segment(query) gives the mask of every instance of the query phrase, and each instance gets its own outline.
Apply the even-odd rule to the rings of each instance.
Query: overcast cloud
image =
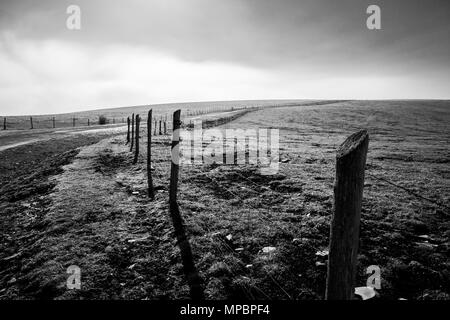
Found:
[[[348,99],[427,98],[448,99],[450,84],[450,0],[394,0],[388,1],[336,0],[170,0],[32,1],[0,1],[0,115],[33,114],[82,110],[104,107],[189,101],[287,98]],[[370,3],[381,6],[382,30],[376,31],[366,29],[366,8]],[[66,29],[66,8],[71,4],[80,5],[82,29],[78,31]]]

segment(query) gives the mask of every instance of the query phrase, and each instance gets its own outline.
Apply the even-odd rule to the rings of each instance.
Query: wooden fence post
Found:
[[[162,135],[162,120],[160,117],[159,124],[159,135]]]
[[[31,116],[30,119],[30,128],[33,129],[33,120]]]
[[[154,134],[156,137],[157,129],[157,121],[155,117],[154,124],[155,128],[154,129]]]
[[[131,119],[131,139],[130,152],[132,152],[134,143],[134,114],[133,112]]]
[[[330,242],[326,291],[325,295],[327,300],[352,300],[354,292],[359,236],[360,220],[364,181],[364,173],[368,148],[369,136],[366,130],[362,130],[349,136],[339,148],[336,157],[336,175],[334,189],[334,213],[331,224],[330,231]]]
[[[155,199],[154,198],[154,190],[151,171],[151,145],[152,125],[152,110],[151,108],[148,112],[147,125],[147,133],[148,137],[147,146],[147,169],[148,189],[148,195],[151,200]]]
[[[173,115],[173,126],[171,150],[171,170],[170,181],[169,202],[171,207],[177,205],[177,187],[178,183],[179,163],[179,131],[181,123],[180,116],[181,110],[176,110]]]
[[[191,298],[196,301],[203,299],[203,290],[201,284],[201,279],[198,273],[193,260],[192,252],[184,227],[184,223],[180,213],[177,201],[177,189],[179,169],[179,141],[180,133],[179,131],[181,123],[180,118],[180,110],[174,111],[173,120],[173,133],[171,151],[172,156],[171,163],[171,167],[169,199],[169,204],[170,212],[183,264],[183,269],[189,285]]]
[[[57,127],[55,125],[55,117],[52,117],[52,124],[53,128]]]
[[[90,119],[88,117],[87,121],[87,125],[90,126]]]
[[[6,126],[7,121],[5,116],[4,118],[3,125],[3,130],[6,130],[7,128],[7,124]]]
[[[127,117],[127,136],[126,140],[127,140],[126,144],[128,144],[130,141],[130,117]]]
[[[135,118],[136,125],[135,140],[135,154],[133,163],[136,164],[138,160],[139,152],[139,133],[140,121],[140,117],[138,113]]]
[[[164,123],[164,134],[167,134],[167,124],[165,120]]]

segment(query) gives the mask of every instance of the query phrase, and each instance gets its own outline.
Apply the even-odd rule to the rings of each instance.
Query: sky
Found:
[[[175,102],[262,99],[450,99],[450,0],[178,0],[0,0],[0,115],[13,115],[59,113],[101,108]],[[381,8],[381,30],[369,30],[366,25],[367,7],[373,3]],[[71,30],[66,27],[67,9],[72,4],[81,8],[81,30]]]

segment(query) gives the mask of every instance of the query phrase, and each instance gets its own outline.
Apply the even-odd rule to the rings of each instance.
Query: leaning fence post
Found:
[[[201,300],[203,297],[203,292],[201,284],[201,279],[198,273],[193,260],[192,252],[184,227],[184,223],[180,213],[177,201],[177,189],[179,169],[179,143],[180,133],[179,131],[181,123],[180,118],[180,110],[174,111],[173,120],[173,133],[171,151],[172,156],[169,195],[169,204],[170,212],[183,264],[184,272],[190,287],[190,292],[192,300]]]
[[[147,146],[147,170],[148,190],[148,195],[151,200],[155,199],[154,198],[154,191],[152,178],[151,171],[151,144],[152,124],[152,110],[151,108],[148,112],[147,125],[147,133],[148,137]]]
[[[31,116],[30,117],[30,128],[33,129],[33,120]]]
[[[362,130],[349,136],[339,148],[336,157],[336,175],[334,189],[334,213],[331,224],[330,231],[330,242],[326,291],[326,300],[350,300],[353,298],[355,281],[359,236],[360,220],[362,201],[364,180],[364,174],[366,159],[368,148],[369,136],[366,130]]]
[[[132,152],[134,143],[134,114],[133,112],[131,119],[131,139],[130,152]]]
[[[139,133],[140,121],[140,117],[138,113],[135,118],[136,118],[135,122],[136,122],[135,142],[135,154],[133,163],[136,164],[138,159],[139,153]]]

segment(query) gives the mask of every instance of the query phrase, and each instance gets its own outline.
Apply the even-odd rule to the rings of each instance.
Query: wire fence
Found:
[[[84,127],[102,125],[126,124],[127,115],[123,113],[114,115],[101,115],[82,116],[78,115],[68,116],[67,115],[61,116],[7,116],[0,117],[0,124],[1,130],[18,130],[41,129],[50,129],[67,128]],[[246,109],[252,109],[261,108],[263,105],[237,105],[235,106],[222,106],[198,108],[187,108],[183,110],[182,121],[188,118],[194,119],[196,117],[217,113],[238,111]],[[157,125],[159,131],[159,122],[169,125],[170,121],[168,118],[169,113],[161,110],[154,116],[153,120]],[[141,119],[147,121],[145,114]]]

